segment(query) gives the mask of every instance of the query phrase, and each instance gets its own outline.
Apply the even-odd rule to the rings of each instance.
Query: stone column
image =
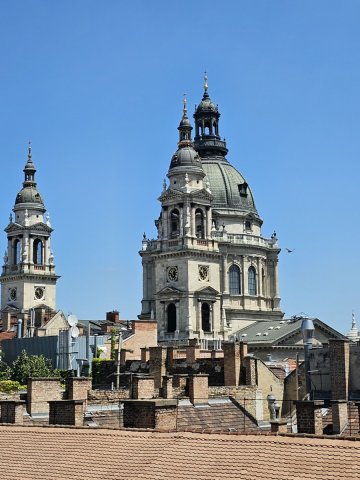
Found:
[[[206,234],[205,238],[208,239],[212,238],[211,237],[211,235],[212,219],[211,210],[208,206],[206,209]]]
[[[203,337],[202,324],[202,317],[201,312],[202,314],[201,306],[202,308],[202,303],[199,299],[198,303],[198,307],[197,324],[197,331],[198,331],[201,338]]]
[[[180,330],[180,302],[175,302],[176,312],[176,331],[179,332]]]
[[[195,215],[195,209],[191,204],[190,212],[191,210],[191,235],[192,237],[196,237],[196,232]]]
[[[278,298],[279,296],[279,290],[278,273],[278,261],[277,259],[273,261],[274,265],[274,282],[275,294],[275,298]]]
[[[209,316],[210,332],[213,332],[214,330],[214,321],[213,303],[211,302],[209,302]]]
[[[319,435],[323,435],[323,419],[321,409],[324,405],[323,401],[319,400],[313,401],[295,401],[296,409],[297,425],[297,429],[298,433],[305,433]]]
[[[168,239],[169,237],[169,233],[168,235],[169,229],[169,220],[168,210],[167,206],[166,208],[164,207],[162,211],[163,229],[164,234],[164,239]]]
[[[244,286],[243,293],[244,295],[248,295],[248,272],[249,266],[250,266],[248,261],[244,259],[243,262],[243,288]]]
[[[228,294],[229,292],[229,282],[227,270],[227,255],[223,255],[222,258],[222,289],[224,294]]]

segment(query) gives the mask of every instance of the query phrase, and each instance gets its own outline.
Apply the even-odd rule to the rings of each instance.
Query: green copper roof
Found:
[[[212,157],[211,159],[202,158],[202,163],[203,169],[209,181],[211,193],[214,197],[212,205],[213,208],[224,208],[248,210],[257,214],[253,194],[242,176],[230,163],[225,160],[220,158],[216,160]],[[240,194],[242,190],[247,193]]]

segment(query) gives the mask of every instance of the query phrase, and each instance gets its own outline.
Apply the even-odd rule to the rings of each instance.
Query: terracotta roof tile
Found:
[[[1,476],[3,480],[29,480],[52,478],[58,480],[93,480],[101,478],[111,479],[194,480],[250,478],[254,480],[322,480],[339,479],[354,480],[359,478],[360,462],[360,442],[346,440],[279,436],[176,433],[166,433],[76,428],[32,427],[0,426],[1,458]]]

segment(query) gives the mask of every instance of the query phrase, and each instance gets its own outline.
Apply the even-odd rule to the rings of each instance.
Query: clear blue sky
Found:
[[[127,0],[0,0],[0,140],[1,156],[0,223],[5,227],[23,176],[28,139],[33,142],[33,159],[38,169],[37,180],[55,229],[53,241],[57,272],[62,276],[58,284],[58,307],[84,318],[103,318],[107,310],[118,308],[122,318],[137,318],[142,294],[142,272],[139,251],[143,232],[155,237],[154,219],[159,215],[158,197],[176,144],[183,92],[187,93],[190,113],[202,96],[203,70],[208,70],[210,95],[219,105],[221,135],[227,137],[230,161],[240,170],[254,191],[258,211],[264,220],[263,234],[269,237],[275,228],[283,250],[280,256],[280,287],[283,308],[287,316],[302,312],[318,317],[343,332],[350,329],[352,309],[360,318],[359,195],[360,105],[360,2],[356,0],[240,0],[217,2]],[[5,232],[0,239],[3,251],[6,244]],[[290,254],[285,253],[285,246],[296,250]]]

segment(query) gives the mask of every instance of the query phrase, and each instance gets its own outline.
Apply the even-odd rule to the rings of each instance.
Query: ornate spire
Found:
[[[24,182],[24,186],[27,186],[32,185],[36,186],[35,181],[35,177],[36,169],[34,164],[32,160],[32,148],[31,141],[29,141],[28,146],[28,155],[27,162],[23,171],[24,171],[25,177]]]
[[[184,92],[183,105],[183,114],[178,128],[179,132],[179,142],[178,144],[179,148],[186,146],[192,145],[191,133],[192,129],[187,113],[187,100],[186,95]]]
[[[208,76],[206,70],[204,73],[204,93],[203,98],[207,98],[209,97],[208,90]]]
[[[32,150],[31,141],[29,141],[28,144],[28,163],[32,163]]]

